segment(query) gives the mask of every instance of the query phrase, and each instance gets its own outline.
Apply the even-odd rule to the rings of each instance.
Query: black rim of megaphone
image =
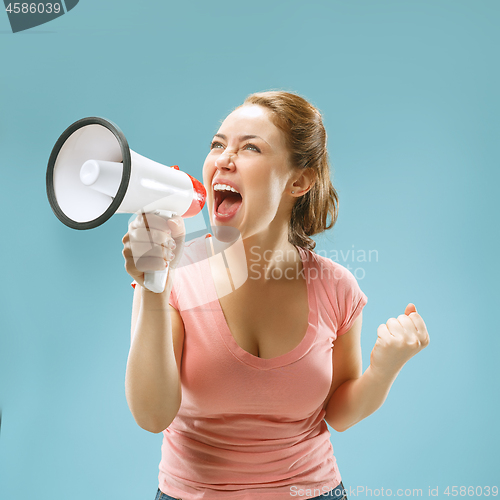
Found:
[[[77,121],[68,127],[58,139],[53,149],[49,159],[46,178],[46,186],[49,202],[53,211],[60,221],[69,227],[74,229],[85,230],[97,227],[104,223],[115,214],[122,202],[128,188],[131,172],[131,158],[129,146],[124,134],[117,125],[104,118],[98,117],[88,117]],[[122,155],[123,167],[122,179],[117,193],[107,210],[100,216],[93,220],[85,222],[76,222],[65,215],[57,202],[54,191],[53,178],[53,174],[55,163],[60,151],[67,140],[72,134],[82,127],[95,124],[103,126],[110,130],[116,138],[120,146]]]

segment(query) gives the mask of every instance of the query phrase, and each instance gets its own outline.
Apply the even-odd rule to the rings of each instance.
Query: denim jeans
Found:
[[[338,486],[325,494],[320,495],[308,500],[321,500],[325,499],[336,500],[348,500],[342,481]],[[170,496],[163,493],[158,489],[155,500],[182,500]],[[301,499],[306,500],[306,497],[299,495],[297,491],[295,496],[290,495],[291,500],[297,499]],[[254,499],[258,500],[258,498]]]

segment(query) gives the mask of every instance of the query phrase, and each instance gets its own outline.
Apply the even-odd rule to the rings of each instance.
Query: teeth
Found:
[[[215,184],[214,186],[214,190],[219,191],[232,191],[236,193],[240,194],[237,190],[230,186],[223,184]]]

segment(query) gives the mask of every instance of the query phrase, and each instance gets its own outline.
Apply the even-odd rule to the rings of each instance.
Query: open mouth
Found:
[[[242,203],[242,196],[238,193],[231,191],[214,191],[214,205],[215,213],[222,216],[229,216],[233,215],[237,212],[240,207]]]

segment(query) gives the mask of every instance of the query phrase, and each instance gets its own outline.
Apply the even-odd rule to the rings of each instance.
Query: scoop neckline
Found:
[[[302,358],[310,349],[314,343],[316,337],[318,320],[317,315],[317,304],[316,295],[313,284],[310,281],[310,262],[308,257],[307,250],[295,245],[298,251],[303,267],[306,281],[309,311],[308,318],[308,326],[305,335],[299,344],[289,352],[276,357],[265,359],[254,355],[245,350],[237,343],[232,334],[228,325],[216,291],[215,284],[212,276],[205,239],[212,235],[207,235],[203,240],[203,249],[206,256],[204,269],[205,275],[205,282],[210,289],[209,296],[215,297],[214,302],[216,306],[211,308],[212,314],[220,335],[225,344],[235,357],[244,363],[253,367],[261,369],[271,369],[281,367],[295,362]]]

